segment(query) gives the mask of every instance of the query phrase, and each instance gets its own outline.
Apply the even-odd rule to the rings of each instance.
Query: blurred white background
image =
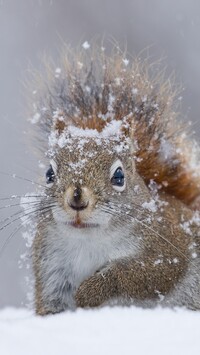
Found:
[[[151,46],[151,51],[155,59],[164,55],[170,71],[175,71],[178,82],[182,82],[184,88],[181,114],[188,119],[193,121],[197,139],[200,126],[199,116],[200,108],[199,92],[200,91],[200,2],[195,0],[69,0],[0,0],[0,171],[17,174],[29,178],[36,179],[37,162],[28,145],[27,139],[23,132],[30,130],[23,110],[25,103],[22,84],[30,61],[35,68],[39,66],[41,55],[44,51],[55,57],[61,42],[60,37],[66,42],[75,46],[96,36],[113,36],[123,48],[125,42],[130,53],[137,54],[146,47]],[[26,289],[24,278],[24,270],[19,270],[18,263],[20,256],[25,250],[24,242],[21,234],[17,232],[0,255],[0,307],[11,305],[20,306],[25,299]],[[14,194],[22,194],[28,191],[32,191],[30,184],[0,174],[0,198]],[[12,226],[10,229],[1,231],[0,236],[0,248],[13,230]],[[0,209],[0,221],[10,214],[9,209]],[[3,201],[2,206],[7,203]]]

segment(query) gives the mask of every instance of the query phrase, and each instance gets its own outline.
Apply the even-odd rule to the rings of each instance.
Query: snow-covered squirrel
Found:
[[[104,305],[136,305],[151,307],[158,304],[166,306],[185,306],[191,309],[200,309],[200,220],[198,210],[198,197],[200,193],[200,176],[198,164],[198,149],[194,142],[188,140],[181,124],[177,120],[174,105],[174,93],[171,80],[164,80],[162,74],[150,75],[151,68],[137,59],[130,61],[116,49],[110,55],[106,55],[103,48],[98,49],[96,45],[89,48],[85,46],[75,54],[68,52],[63,57],[63,64],[58,68],[48,67],[47,81],[43,77],[37,85],[40,89],[43,85],[45,90],[35,92],[34,114],[32,120],[39,128],[42,153],[48,156],[50,164],[46,174],[47,188],[41,198],[39,211],[36,215],[37,231],[33,244],[32,256],[35,279],[35,304],[37,313],[43,315],[81,307],[94,307]]]

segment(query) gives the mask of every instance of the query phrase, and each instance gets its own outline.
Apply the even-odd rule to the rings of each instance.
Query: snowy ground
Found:
[[[154,310],[144,310],[132,307],[122,309],[118,308],[112,309],[107,308],[99,310],[91,311],[78,310],[76,313],[65,313],[57,315],[45,317],[36,317],[29,311],[25,309],[7,309],[0,311],[0,355],[85,355],[108,355],[125,355],[132,354],[139,355],[143,354],[182,355],[193,355],[200,354],[200,313],[181,310],[158,309]]]

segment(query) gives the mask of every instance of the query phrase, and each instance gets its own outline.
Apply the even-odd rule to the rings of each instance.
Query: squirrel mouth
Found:
[[[79,213],[77,213],[76,217],[73,221],[67,222],[67,225],[69,225],[75,228],[81,229],[88,228],[95,228],[99,226],[99,225],[95,223],[91,223],[83,222],[82,221],[80,217]]]
[[[94,228],[98,227],[98,224],[92,223],[84,223],[77,221],[70,221],[72,222],[68,222],[67,224],[75,228],[83,229],[84,228]]]

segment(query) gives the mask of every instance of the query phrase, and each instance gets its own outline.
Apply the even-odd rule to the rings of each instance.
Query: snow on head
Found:
[[[85,129],[72,125],[67,126],[69,127],[65,127],[61,133],[57,129],[52,129],[51,133],[49,137],[49,148],[50,152],[54,152],[56,148],[61,148],[67,147],[70,149],[74,142],[74,140],[78,141],[78,146],[80,150],[83,145],[91,140],[92,140],[98,145],[102,145],[102,142],[109,144],[109,142],[116,142],[116,151],[120,152],[124,149],[127,149],[128,142],[127,138],[123,137],[122,129],[123,121],[119,120],[112,120],[111,122],[106,124],[106,126],[98,133],[97,129],[83,128]],[[58,120],[62,121],[63,119],[62,115],[60,115]]]
[[[99,132],[95,129],[87,129],[89,128],[83,129],[73,126],[69,126],[68,130],[71,135],[76,137],[91,138],[100,138],[104,139],[111,138],[114,136],[118,137],[120,134],[120,129],[122,125],[122,122],[118,120],[113,120],[113,121],[107,124],[104,129],[100,132]]]

